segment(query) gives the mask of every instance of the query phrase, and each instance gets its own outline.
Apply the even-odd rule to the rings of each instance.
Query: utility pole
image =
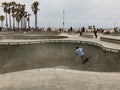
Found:
[[[63,9],[63,31],[64,31],[65,19],[65,11]]]
[[[114,29],[116,26],[116,22],[114,22]]]

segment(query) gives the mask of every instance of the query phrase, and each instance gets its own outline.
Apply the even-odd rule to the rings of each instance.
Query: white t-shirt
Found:
[[[84,55],[83,50],[82,48],[77,48],[79,49],[76,49],[75,53],[80,56],[83,56]]]

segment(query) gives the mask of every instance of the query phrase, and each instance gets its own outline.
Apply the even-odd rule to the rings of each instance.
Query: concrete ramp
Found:
[[[93,45],[77,43],[65,42],[47,42],[45,43],[20,45],[0,45],[0,73],[5,73],[18,71],[31,69],[40,68],[64,68],[76,70],[94,71],[105,72],[119,72],[120,70],[120,52],[115,52],[117,53],[112,52],[104,51],[101,47]],[[89,57],[89,61],[84,64],[82,64],[80,59],[79,57],[75,55],[75,50],[76,46],[82,47],[87,57]]]

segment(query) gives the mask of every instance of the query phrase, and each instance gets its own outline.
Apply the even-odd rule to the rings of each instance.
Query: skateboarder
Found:
[[[82,48],[79,48],[77,45],[76,49],[75,54],[81,57],[82,63],[84,64],[87,60],[87,58],[85,56]]]

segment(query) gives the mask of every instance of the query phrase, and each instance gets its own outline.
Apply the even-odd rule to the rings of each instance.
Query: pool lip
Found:
[[[0,36],[0,39],[3,40],[7,39],[8,40],[34,40],[47,39],[61,39],[70,38],[68,36],[64,36],[52,35],[3,35],[5,36]]]
[[[61,42],[59,43],[63,42],[62,43],[66,42],[71,43],[77,43],[84,44],[97,46],[101,48],[105,51],[116,52],[114,53],[120,52],[120,50],[107,47],[106,47],[103,45],[99,43],[90,41],[86,41],[76,40],[64,40],[60,39],[62,40],[49,39],[45,39],[43,40],[35,40],[31,41],[31,40],[24,41],[20,41],[8,42],[0,42],[0,45],[25,45],[34,44],[47,43],[57,43]]]

